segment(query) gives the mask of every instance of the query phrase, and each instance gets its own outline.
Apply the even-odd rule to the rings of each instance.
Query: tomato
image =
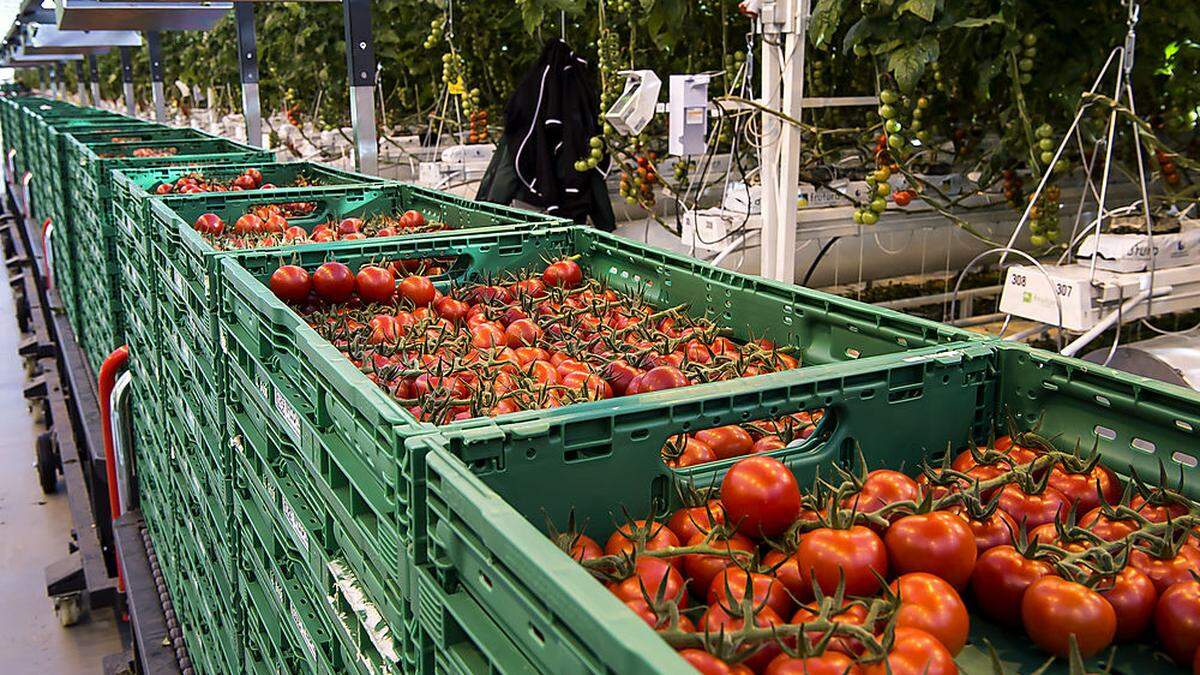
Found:
[[[820,528],[807,533],[800,540],[795,555],[802,580],[810,588],[816,583],[825,595],[833,594],[843,576],[847,595],[871,595],[879,589],[879,582],[875,574],[886,578],[888,571],[887,551],[883,542],[875,532],[864,526],[856,525],[846,529]]]
[[[1130,641],[1144,633],[1152,618],[1158,597],[1158,593],[1150,579],[1133,567],[1127,566],[1107,584],[1102,584],[1099,589],[1104,597],[1113,607],[1116,614],[1117,625],[1115,637],[1115,641]]]
[[[946,511],[935,511],[930,513],[909,515],[901,518],[888,528],[884,538],[889,557],[889,567],[896,575],[911,572],[926,572],[937,575],[959,589],[965,588],[971,576],[978,554],[974,535],[967,522],[957,515]]]
[[[679,651],[679,655],[702,675],[731,675],[735,672],[729,665],[717,657],[704,650],[691,648]]]
[[[578,263],[572,260],[560,260],[549,265],[542,274],[542,282],[549,287],[574,288],[582,282],[582,271]]]
[[[283,233],[288,227],[287,220],[280,215],[274,214],[265,220],[262,226],[262,231],[266,232]]]
[[[843,508],[852,508],[861,513],[872,513],[889,504],[901,501],[920,502],[920,489],[915,480],[897,471],[881,469],[872,471],[868,474],[861,490],[855,495],[848,496],[842,504]]]
[[[439,316],[453,323],[459,323],[465,318],[470,307],[467,303],[450,297],[442,297],[436,301],[435,307]]]
[[[902,207],[906,206],[912,201],[912,193],[902,190],[903,191],[898,191],[894,194],[893,199],[896,205]]]
[[[399,294],[417,307],[424,307],[429,305],[435,300],[436,290],[428,277],[412,275],[402,280],[399,285]]]
[[[679,540],[667,526],[653,521],[635,520],[619,527],[610,536],[605,545],[604,550],[606,555],[622,555],[626,553],[632,554],[635,549],[635,543],[639,536],[645,536],[645,544],[644,549],[651,551],[680,546]]]
[[[312,284],[318,295],[332,302],[344,302],[350,298],[355,288],[355,277],[347,266],[339,262],[330,261],[322,264],[312,275]]]
[[[971,519],[965,507],[955,506],[948,510],[963,518],[971,529],[974,536],[977,550],[979,555],[990,549],[1010,542],[1013,535],[1018,532],[1018,524],[1005,512],[998,509],[984,520]]]
[[[752,456],[738,461],[728,471],[721,482],[720,495],[726,511],[727,522],[736,527],[738,531],[752,537],[773,537],[786,531],[799,516],[801,504],[801,492],[794,475],[779,460],[766,456]]]
[[[861,668],[848,656],[838,651],[826,651],[823,655],[804,658],[795,658],[782,653],[771,661],[766,670],[764,675],[861,675]]]
[[[570,557],[579,562],[590,560],[601,557],[604,553],[596,541],[585,535],[564,533],[559,535],[557,542],[560,547],[564,549]]]
[[[831,620],[835,623],[862,626],[866,623],[867,611],[864,605],[856,603],[846,604],[836,613],[831,616]],[[828,644],[827,649],[844,653],[852,656],[856,656],[862,653],[864,648],[860,641],[854,638],[845,636],[832,637]],[[817,618],[817,612],[812,608],[801,606],[792,617],[790,623],[795,624],[807,623]],[[807,631],[806,636],[809,642],[815,643],[823,637],[823,631]]]
[[[780,436],[774,435],[770,435],[762,437],[755,441],[751,449],[751,454],[756,454],[769,452],[783,448],[787,445]]]
[[[900,575],[889,587],[900,597],[897,626],[921,629],[938,639],[952,655],[957,655],[967,643],[970,622],[966,606],[956,590],[942,578],[922,572]]]
[[[707,601],[709,605],[720,604],[726,607],[741,607],[745,600],[748,589],[752,607],[756,608],[765,605],[782,617],[791,613],[794,605],[785,588],[773,576],[748,571],[736,566],[727,566],[713,578],[708,588]]]
[[[395,291],[395,279],[391,270],[386,268],[374,265],[367,265],[360,268],[355,278],[357,291],[364,302],[386,303],[390,301]]]
[[[367,340],[368,344],[372,344],[391,343],[396,341],[399,334],[397,323],[395,317],[387,314],[382,314],[372,317],[368,324],[371,332]]]
[[[247,213],[238,218],[234,225],[234,230],[239,234],[248,234],[258,232],[262,230],[264,223],[260,217],[251,213]]]
[[[261,171],[255,168],[247,168],[243,175],[247,176],[252,182],[256,186],[262,185],[263,179]]]
[[[1089,473],[1069,473],[1060,467],[1053,468],[1048,479],[1049,486],[1062,492],[1070,503],[1076,504],[1077,512],[1085,513],[1099,506],[1102,500],[1110,504],[1117,502],[1120,498],[1121,486],[1115,475],[1105,467],[1098,465]]]
[[[204,213],[198,217],[194,223],[193,228],[199,232],[206,234],[220,234],[224,227],[223,223],[220,217],[213,213]]]
[[[895,638],[887,657],[882,661],[865,666],[862,672],[866,675],[955,675],[959,672],[951,654],[935,637],[921,630],[908,627],[898,627],[895,631]]]
[[[579,371],[573,371],[562,377],[562,384],[572,390],[580,392],[589,400],[601,400],[610,398],[614,395],[611,386],[596,374]]]
[[[309,274],[304,268],[294,265],[283,265],[273,272],[269,280],[269,286],[274,294],[285,302],[298,303],[304,302],[308,298],[312,285]]]
[[[1200,549],[1191,544],[1183,544],[1177,554],[1172,557],[1164,559],[1153,557],[1138,549],[1133,549],[1129,556],[1129,564],[1139,570],[1149,578],[1159,593],[1163,593],[1172,585],[1192,579],[1192,573],[1200,574]]]
[[[641,379],[636,393],[643,393],[664,390],[691,385],[690,381],[685,374],[676,367],[667,365],[654,367],[641,376]]]
[[[1021,615],[1027,633],[1033,642],[1046,651],[1060,657],[1069,655],[1069,636],[1074,635],[1080,652],[1087,659],[1111,645],[1116,633],[1117,619],[1113,607],[1096,591],[1081,584],[1048,574],[1034,582],[1026,589],[1021,601]]]
[[[713,499],[702,505],[681,508],[675,511],[669,520],[667,525],[676,535],[680,541],[689,541],[693,535],[699,533],[707,533],[716,525],[724,524],[725,520],[724,510],[719,500]]]
[[[400,227],[411,229],[422,227],[426,225],[426,219],[422,213],[414,210],[407,210],[400,218]]]
[[[1182,504],[1174,503],[1168,503],[1160,504],[1147,502],[1145,498],[1140,495],[1135,495],[1130,503],[1130,507],[1152,523],[1166,522],[1170,518],[1176,518],[1187,513],[1188,507]]]
[[[532,298],[540,298],[546,295],[545,284],[541,279],[535,278],[523,279],[514,283],[509,287],[512,295],[517,296],[524,296]]]
[[[1101,508],[1096,508],[1086,513],[1078,522],[1078,525],[1088,529],[1097,536],[1106,541],[1114,541],[1122,538],[1140,529],[1138,522],[1132,519],[1120,520],[1114,520],[1103,514]]]
[[[683,577],[673,565],[664,559],[642,556],[635,561],[633,575],[612,585],[609,589],[623,601],[640,600],[652,602],[656,600],[661,588],[665,588],[663,592],[663,601],[672,601],[682,608],[687,606],[687,596]]]
[[[308,239],[308,234],[302,227],[296,226],[290,226],[283,232],[283,238],[285,242],[293,242],[298,241],[302,242]]]
[[[352,217],[343,219],[338,223],[334,229],[338,235],[345,235],[359,232],[363,223],[362,219]]]
[[[711,635],[720,634],[722,630],[726,633],[741,630],[745,624],[745,619],[719,605],[712,605],[703,614],[697,624],[697,631],[707,631]],[[765,668],[781,651],[779,643],[767,642],[754,648],[753,654],[742,662],[755,672],[762,672]],[[757,627],[764,628],[776,625],[783,625],[783,620],[769,607],[763,607],[755,613],[753,624]]]
[[[1009,514],[1018,523],[1023,522],[1028,529],[1053,521],[1057,517],[1065,517],[1069,508],[1066,497],[1059,491],[1051,487],[1046,487],[1041,494],[1026,494],[1017,484],[1008,484],[1000,491],[999,504],[1000,508]]]
[[[1155,632],[1164,650],[1169,655],[1181,665],[1186,665],[1193,657],[1200,645],[1200,581],[1190,580],[1172,586],[1162,593],[1156,605],[1154,617]]]
[[[755,547],[752,541],[743,535],[734,532],[726,536],[715,536],[706,543],[706,533],[695,533],[688,539],[686,545],[690,547],[704,545],[720,550],[730,555],[689,554],[682,557],[682,565],[684,572],[691,581],[690,590],[700,598],[706,598],[717,576],[736,561],[731,554],[735,551],[755,552]],[[747,558],[741,558],[744,565]]]
[[[971,579],[971,585],[976,602],[986,615],[995,620],[1011,626],[1019,625],[1021,617],[1021,604],[1023,595],[1029,586],[1039,579],[1052,573],[1053,569],[1047,562],[1027,558],[1010,545],[1001,545],[986,552],[977,560]]]
[[[710,447],[719,459],[726,459],[732,457],[750,454],[754,446],[754,441],[746,430],[736,424],[697,431],[693,436]]]
[[[688,435],[683,442],[684,446],[678,457],[674,461],[673,467],[678,468],[683,468],[703,464],[714,461],[718,459],[710,446]]]

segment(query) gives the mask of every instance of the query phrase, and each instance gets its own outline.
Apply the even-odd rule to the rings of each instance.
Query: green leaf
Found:
[[[923,19],[928,22],[932,22],[937,6],[937,0],[906,0],[897,9],[898,14],[907,11]]]
[[[839,26],[846,4],[846,0],[819,0],[813,12],[810,20],[809,31],[810,40],[815,48],[827,47],[831,42],[833,37]]]
[[[892,72],[901,90],[908,92],[913,90],[923,74],[927,64],[937,58],[939,51],[939,44],[934,36],[926,36],[918,41],[895,50],[890,55],[888,61],[888,70]]]
[[[995,24],[1003,24],[1003,17],[998,13],[985,18],[969,18],[961,20],[955,23],[953,27],[964,28],[977,28]]]

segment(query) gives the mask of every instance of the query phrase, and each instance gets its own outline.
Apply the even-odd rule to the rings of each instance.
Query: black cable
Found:
[[[839,236],[833,236],[821,249],[809,267],[802,281],[801,286],[807,286],[812,276],[815,272],[819,263],[828,251],[841,237]]]

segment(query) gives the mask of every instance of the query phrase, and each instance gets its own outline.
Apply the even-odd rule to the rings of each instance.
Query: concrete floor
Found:
[[[122,650],[115,619],[109,609],[95,610],[90,619],[66,629],[60,625],[45,591],[44,566],[66,555],[71,521],[66,494],[43,495],[38,482],[33,451],[35,437],[40,430],[29,415],[22,393],[25,383],[24,367],[16,351],[21,338],[15,321],[12,293],[0,288],[0,420],[4,426],[0,452],[0,672],[10,675],[57,673],[100,673],[102,657]]]

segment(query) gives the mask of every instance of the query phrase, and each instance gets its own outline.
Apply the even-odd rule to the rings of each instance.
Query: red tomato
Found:
[[[610,587],[612,592],[624,601],[636,600],[655,601],[661,588],[665,586],[662,597],[666,601],[673,601],[681,607],[687,607],[687,597],[683,577],[675,567],[664,559],[643,556],[637,559],[634,565],[634,573],[628,578],[614,584]]]
[[[679,655],[702,675],[732,675],[734,672],[728,664],[708,652],[701,649],[690,648],[679,651]]]
[[[790,614],[795,606],[781,583],[773,576],[748,571],[737,566],[727,566],[712,579],[707,594],[708,605],[720,604],[726,607],[741,607],[749,589],[752,606],[756,608],[764,604],[782,617]]]
[[[830,618],[836,623],[863,626],[867,618],[867,611],[863,604],[845,604],[842,609]],[[840,636],[832,638],[828,644],[828,649],[854,656],[861,654],[864,648],[860,641],[851,637]],[[791,624],[807,623],[817,618],[817,613],[811,608],[802,605],[791,618]],[[806,636],[810,642],[815,642],[823,636],[823,631],[807,631]]]
[[[724,510],[719,500],[713,499],[704,504],[690,507],[684,507],[675,511],[669,520],[667,525],[676,535],[680,541],[687,541],[694,535],[698,533],[706,533],[712,529],[714,525],[724,524],[725,520]]]
[[[692,437],[686,436],[684,442],[684,446],[681,453],[674,461],[673,467],[678,468],[683,468],[703,464],[714,461],[718,459],[710,446]]]
[[[220,217],[213,213],[204,213],[197,218],[193,225],[194,229],[202,233],[209,234],[220,234],[224,227],[223,223]]]
[[[861,668],[848,656],[836,651],[828,651],[821,655],[804,658],[795,658],[782,653],[771,661],[766,670],[764,675],[861,675]]]
[[[266,232],[283,233],[288,227],[287,220],[279,214],[273,214],[265,220],[262,226],[262,231]]]
[[[751,451],[752,454],[756,454],[769,452],[786,447],[784,441],[778,435],[768,435],[760,438],[754,442]]]
[[[1065,517],[1069,508],[1066,497],[1060,491],[1047,486],[1041,494],[1031,495],[1024,492],[1015,484],[1008,484],[1000,491],[999,504],[1000,508],[1009,514],[1018,524],[1023,521],[1028,529],[1053,521],[1058,517]]]
[[[1098,465],[1089,473],[1068,473],[1060,467],[1053,468],[1048,479],[1048,485],[1062,492],[1070,503],[1076,503],[1077,513],[1085,513],[1099,506],[1102,500],[1110,504],[1117,502],[1120,498],[1121,486],[1115,475],[1105,467]]]
[[[957,591],[943,579],[931,574],[917,572],[902,575],[892,582],[890,589],[900,597],[897,626],[915,628],[925,631],[939,640],[952,655],[957,655],[964,647],[968,638],[970,621],[966,607]]]
[[[574,288],[582,282],[582,271],[579,265],[573,260],[560,260],[549,265],[542,274],[542,281],[546,286],[553,287]]]
[[[397,323],[395,317],[387,314],[373,316],[368,325],[371,331],[367,341],[370,344],[392,343],[396,341],[399,333]]]
[[[255,187],[263,184],[263,177],[261,171],[255,168],[247,168],[243,175],[247,176],[252,182]]]
[[[465,302],[449,297],[442,297],[436,301],[435,307],[439,316],[453,323],[459,323],[465,318],[470,307]]]
[[[1046,562],[1027,558],[1010,545],[1001,545],[986,552],[977,560],[971,579],[972,590],[977,603],[986,615],[997,621],[1012,626],[1020,625],[1022,597],[1029,586],[1039,579],[1052,573],[1052,567]]]
[[[605,545],[604,551],[606,555],[621,555],[634,552],[636,539],[641,535],[645,535],[646,540],[644,549],[652,551],[672,547],[679,547],[680,541],[667,526],[653,521],[635,520],[619,527],[610,536]]]
[[[1140,495],[1135,495],[1130,503],[1130,507],[1138,512],[1143,517],[1152,522],[1164,522],[1171,518],[1176,518],[1187,513],[1188,507],[1182,504],[1175,503],[1153,504],[1149,503]]]
[[[1138,549],[1134,549],[1130,552],[1129,565],[1139,570],[1149,578],[1159,593],[1163,593],[1174,584],[1191,580],[1193,574],[1200,574],[1200,549],[1191,544],[1184,544],[1173,557],[1165,559],[1155,558]]]
[[[872,513],[889,504],[901,501],[920,502],[920,489],[915,480],[897,471],[881,469],[869,472],[860,492],[847,497],[842,504],[843,508],[852,508],[861,513]]]
[[[813,587],[814,580],[824,594],[832,594],[844,574],[845,594],[857,596],[874,594],[880,587],[876,574],[886,578],[888,571],[887,552],[884,543],[875,532],[863,526],[855,525],[848,529],[819,528],[804,535],[799,542],[795,556],[801,576],[806,586]]]
[[[977,551],[979,555],[990,549],[1010,542],[1013,535],[1017,533],[1019,528],[1016,522],[1004,511],[997,509],[985,520],[975,520],[970,518],[964,506],[950,507],[949,512],[955,513],[966,520],[974,535]]]
[[[686,375],[676,367],[667,365],[654,367],[642,375],[638,388],[636,393],[644,393],[681,387],[691,385],[690,381]]]
[[[1102,584],[1099,589],[1104,597],[1113,607],[1116,614],[1117,625],[1115,637],[1115,641],[1129,641],[1137,638],[1144,633],[1152,618],[1158,597],[1158,593],[1149,578],[1135,568],[1127,566],[1113,579],[1107,584]]]
[[[751,456],[735,463],[727,472],[721,483],[721,499],[726,511],[727,522],[736,527],[738,531],[752,537],[773,537],[785,532],[799,516],[801,503],[801,492],[794,475],[779,460],[766,456]]]
[[[368,265],[360,268],[356,276],[356,287],[359,295],[364,302],[386,303],[391,300],[395,290],[395,279],[391,270],[383,267],[372,265]]]
[[[741,630],[746,623],[742,617],[736,616],[720,605],[712,605],[705,612],[697,624],[697,631],[706,631],[713,635]],[[773,642],[766,642],[756,648],[752,655],[742,662],[755,672],[761,672],[781,651],[780,646]],[[754,626],[764,628],[776,625],[783,625],[783,620],[769,607],[763,607],[754,615]]]
[[[601,557],[603,552],[596,541],[586,535],[564,533],[559,536],[559,547],[565,549],[569,556],[575,560],[580,562]]]
[[[695,438],[711,447],[713,451],[719,459],[726,459],[732,457],[750,454],[754,446],[754,441],[746,430],[737,425],[729,425],[700,431],[694,434]]]
[[[888,528],[884,538],[889,557],[889,567],[896,575],[911,572],[926,572],[939,576],[958,589],[965,588],[970,578],[978,555],[974,535],[967,522],[957,515],[946,511],[935,511],[930,513],[909,515],[899,519]]]
[[[1078,522],[1079,526],[1087,528],[1093,533],[1105,541],[1113,541],[1121,539],[1139,529],[1138,521],[1132,519],[1122,520],[1113,520],[1103,514],[1099,507],[1086,513]]]
[[[761,562],[762,571],[772,575],[779,581],[793,598],[801,602],[808,601],[812,596],[811,586],[806,586],[800,574],[795,556],[773,548],[763,556]]]
[[[1081,584],[1048,574],[1037,580],[1026,589],[1021,601],[1021,615],[1027,633],[1033,642],[1046,651],[1060,657],[1069,655],[1069,636],[1074,635],[1080,652],[1086,658],[1090,658],[1109,646],[1115,637],[1117,620],[1113,607],[1096,591]]]
[[[426,219],[422,213],[414,210],[408,210],[400,217],[400,223],[401,227],[412,229],[422,227],[426,225]]]
[[[290,226],[283,232],[283,238],[285,242],[300,241],[305,241],[309,235],[302,227],[296,226]]]
[[[234,226],[234,230],[239,234],[249,234],[258,232],[262,230],[264,223],[262,219],[256,215],[251,213],[247,213],[238,218]]]
[[[1171,586],[1160,597],[1156,605],[1154,619],[1155,632],[1164,650],[1182,666],[1186,665],[1200,647],[1200,581],[1191,580]]]
[[[903,207],[908,205],[912,199],[912,194],[905,190],[894,192],[893,200],[897,206]]]
[[[704,598],[720,573],[736,561],[731,555],[717,555],[689,554],[683,556],[682,565],[687,577],[691,580],[690,589],[700,598]],[[716,536],[706,545],[730,554],[735,551],[744,551],[752,553],[756,550],[753,542],[743,535],[737,533],[733,533],[728,536]],[[705,544],[706,533],[695,533],[688,539],[686,545],[690,547]]]
[[[541,338],[543,333],[541,328],[535,323],[528,319],[519,319],[509,324],[505,330],[505,339],[506,343],[510,348],[534,346]]]
[[[866,665],[863,671],[864,675],[955,675],[959,672],[951,654],[934,636],[915,628],[900,627],[895,630],[895,639],[886,659],[877,663]]]
[[[596,374],[579,371],[573,371],[562,377],[562,384],[572,390],[582,392],[590,400],[601,400],[610,398],[614,395],[611,386]]]
[[[658,615],[645,600],[639,599],[625,601],[626,606],[641,618],[651,628],[657,630],[670,630],[670,617],[665,613]],[[685,632],[695,632],[695,626],[687,616],[680,614],[678,628]]]
[[[359,232],[363,223],[362,219],[350,217],[352,218],[346,218],[340,221],[335,228],[336,233],[340,235],[345,235]]]
[[[429,305],[435,300],[436,290],[428,277],[414,275],[407,277],[400,282],[399,289],[400,295],[411,302],[415,307],[424,307]]]
[[[339,262],[330,261],[322,264],[312,275],[312,284],[318,295],[327,300],[335,303],[344,302],[352,296],[355,286],[355,277],[347,266]]]
[[[286,302],[301,303],[307,299],[312,286],[308,272],[304,268],[294,265],[284,265],[273,272],[269,280],[269,286],[275,295]]]

